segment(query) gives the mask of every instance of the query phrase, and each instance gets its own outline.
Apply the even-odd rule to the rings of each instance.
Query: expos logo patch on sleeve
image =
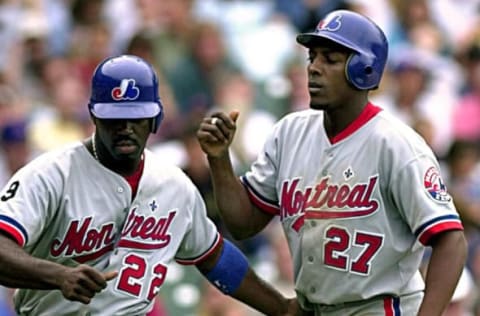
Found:
[[[450,202],[452,197],[448,194],[446,186],[438,170],[434,167],[430,167],[426,172],[424,176],[424,186],[427,191],[432,198],[440,202]]]

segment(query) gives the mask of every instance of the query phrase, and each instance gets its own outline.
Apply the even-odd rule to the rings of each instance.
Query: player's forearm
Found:
[[[257,276],[250,266],[247,258],[236,246],[227,239],[223,239],[223,245],[217,248],[208,256],[202,261],[197,264],[197,267],[209,281],[213,285],[225,294],[231,296],[257,310],[267,315],[279,315],[288,316],[300,314],[300,308],[295,299],[286,299],[276,290]]]
[[[465,263],[467,253],[466,242],[462,231],[450,231],[442,234],[435,243],[430,260],[426,276],[426,286],[425,295],[418,316],[438,316],[442,315],[446,307],[450,301]]]
[[[0,234],[0,243],[3,247],[0,247],[0,283],[6,287],[17,288],[44,289],[54,289],[58,288],[58,279],[64,267],[58,264],[45,260],[36,258],[28,254],[12,240]]]
[[[232,296],[245,303],[266,315],[296,315],[293,313],[289,313],[289,301],[270,285],[261,279],[251,270],[249,270],[237,291]]]
[[[233,236],[238,239],[248,238],[258,232],[258,228],[255,227],[254,215],[254,209],[249,199],[245,189],[234,172],[230,159],[227,154],[227,157],[217,158],[208,157],[210,167],[215,197],[216,202],[220,212],[222,219]]]

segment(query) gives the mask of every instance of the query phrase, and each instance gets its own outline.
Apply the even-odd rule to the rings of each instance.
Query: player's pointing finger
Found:
[[[110,271],[103,274],[103,275],[106,281],[109,281],[117,277],[118,275],[118,271]]]

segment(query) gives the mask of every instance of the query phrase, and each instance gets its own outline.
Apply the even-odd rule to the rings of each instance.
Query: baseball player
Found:
[[[300,310],[295,299],[286,299],[254,274],[242,253],[218,233],[214,225],[207,217],[204,203],[197,189],[180,169],[162,164],[145,146],[149,134],[157,130],[163,117],[163,108],[158,95],[157,77],[151,66],[136,56],[124,55],[107,59],[98,66],[93,76],[89,108],[96,130],[91,138],[43,155],[34,160],[16,173],[0,194],[0,284],[20,289],[13,298],[18,315],[144,315],[152,308],[154,300],[167,275],[169,264],[174,260],[182,264],[195,264],[205,277],[223,292],[236,298],[269,315],[296,315]]]
[[[297,41],[308,49],[309,62],[307,66],[311,109],[288,114],[276,124],[262,151],[247,173],[239,178],[233,172],[228,149],[234,135],[238,110],[228,114],[217,112],[204,119],[197,133],[198,139],[209,160],[217,204],[229,229],[236,238],[242,239],[260,232],[275,215],[280,217],[293,259],[296,290],[302,307],[319,315],[377,315],[440,316],[450,299],[465,262],[466,248],[462,224],[442,179],[436,158],[423,139],[411,129],[369,101],[368,93],[379,85],[387,58],[388,46],[384,33],[369,19],[351,11],[332,11],[320,22],[314,32],[297,35]],[[425,282],[418,270],[425,245],[433,250]]]

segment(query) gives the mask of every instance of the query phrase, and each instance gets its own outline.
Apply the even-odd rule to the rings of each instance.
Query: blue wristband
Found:
[[[246,275],[249,268],[249,264],[244,254],[234,245],[228,240],[224,239],[224,243],[222,252],[215,266],[208,272],[204,274],[207,279],[223,293],[229,295],[235,292],[240,285]]]

